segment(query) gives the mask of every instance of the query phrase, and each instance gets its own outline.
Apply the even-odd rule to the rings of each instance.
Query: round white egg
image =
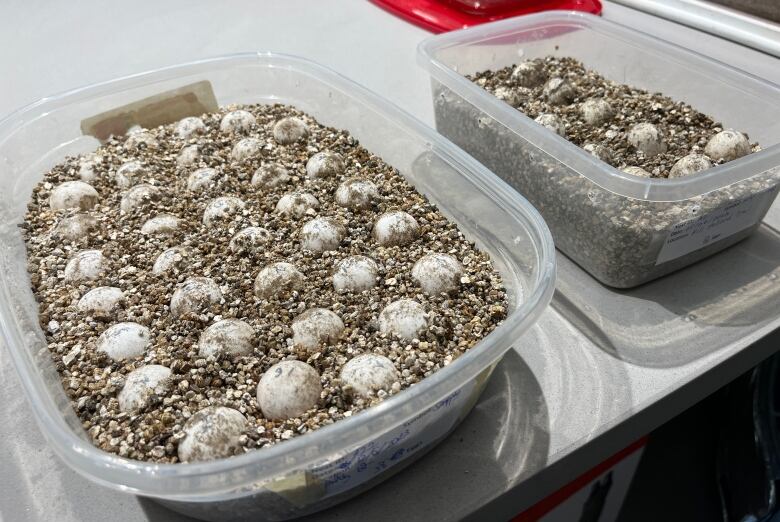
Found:
[[[291,178],[288,170],[278,163],[272,163],[261,166],[257,169],[252,177],[251,184],[264,190],[268,190],[280,186],[289,182]]]
[[[328,251],[337,249],[346,235],[346,229],[339,222],[332,218],[322,217],[318,217],[307,222],[301,229],[301,248],[316,252]]]
[[[378,243],[383,246],[387,246],[404,245],[415,240],[419,235],[419,226],[414,217],[403,211],[390,211],[381,215],[376,221],[373,228],[373,236]]]
[[[434,295],[455,290],[459,287],[461,278],[463,273],[463,268],[461,264],[457,259],[450,255],[441,253],[432,253],[421,257],[414,265],[412,269],[412,278],[426,294]]]
[[[543,113],[538,116],[535,121],[548,129],[565,138],[566,136],[566,131],[564,122],[557,116],[553,114],[549,113]]]
[[[368,180],[357,178],[352,178],[340,184],[336,191],[335,198],[337,204],[343,207],[354,209],[367,209],[371,207],[375,201],[379,199],[379,192],[375,184]]]
[[[300,217],[312,211],[316,211],[320,205],[316,197],[307,192],[298,191],[286,194],[281,197],[276,206],[276,212],[285,215],[296,217]]]
[[[85,250],[79,252],[67,262],[64,272],[64,280],[69,281],[95,280],[102,275],[104,258],[101,251],[97,250]]]
[[[416,301],[411,299],[400,299],[389,304],[380,312],[379,319],[380,332],[390,335],[394,335],[405,340],[411,340],[415,338],[427,329],[428,325],[427,315],[422,305]]]
[[[345,328],[344,324],[338,315],[331,311],[323,308],[313,308],[304,312],[295,318],[292,323],[293,339],[294,346],[302,348],[306,350],[313,351],[322,346],[332,344],[338,341],[341,337]]]
[[[180,219],[170,214],[160,214],[144,222],[141,228],[141,233],[147,235],[171,235],[179,229],[181,221]]]
[[[77,304],[77,309],[84,313],[98,315],[107,315],[113,312],[119,305],[125,301],[126,297],[123,291],[120,288],[104,286],[95,288],[89,291],[81,297]]]
[[[264,145],[263,142],[255,138],[244,138],[237,142],[231,150],[231,158],[236,161],[243,161],[258,157],[261,153]]]
[[[227,222],[242,211],[245,207],[245,203],[239,198],[232,196],[225,196],[216,198],[209,202],[204,211],[202,221],[208,227],[210,227]]]
[[[124,322],[112,325],[101,334],[97,341],[97,348],[98,352],[106,353],[110,358],[116,361],[132,358],[142,355],[151,344],[151,334],[149,328],[133,322]]]
[[[309,134],[309,130],[305,122],[298,118],[292,117],[287,117],[280,120],[274,124],[272,131],[275,140],[279,143],[285,145],[294,143],[306,139]]]
[[[160,396],[166,395],[170,391],[172,371],[168,368],[161,365],[151,364],[138,367],[127,375],[124,385],[117,397],[120,411],[128,413],[132,413],[146,408],[150,399],[155,395]]]
[[[202,119],[198,117],[185,117],[176,123],[174,130],[176,136],[181,139],[187,139],[197,134],[200,134],[206,131],[206,127]]]
[[[188,176],[187,183],[187,191],[196,192],[206,189],[214,183],[217,177],[217,172],[214,168],[204,167],[205,168],[200,168],[194,171]]]
[[[188,313],[201,314],[222,299],[222,294],[220,288],[212,279],[205,277],[191,277],[176,288],[171,299],[170,306],[171,313],[175,316],[180,316]]]
[[[220,125],[220,131],[228,133],[244,133],[249,131],[256,122],[256,118],[250,113],[244,110],[237,110],[225,114],[221,120]]]
[[[72,208],[77,208],[81,210],[88,210],[95,206],[99,200],[99,194],[92,186],[82,181],[66,181],[54,188],[51,193],[49,199],[49,205],[54,210],[62,210]]]
[[[580,108],[581,115],[584,121],[590,125],[601,125],[612,119],[615,115],[614,110],[609,102],[602,98],[592,98],[585,101]]]
[[[180,265],[184,261],[187,256],[187,250],[182,247],[172,247],[159,254],[154,263],[152,270],[153,274],[160,275],[169,272]]]
[[[338,263],[332,277],[333,285],[336,291],[342,291],[361,292],[372,288],[376,286],[378,273],[378,266],[372,259],[365,256],[356,255],[345,258]]]
[[[197,162],[200,157],[199,146],[194,144],[182,148],[177,158],[177,165],[182,166],[188,166],[192,165]]]
[[[235,234],[231,240],[229,245],[232,252],[237,253],[245,251],[248,252],[254,252],[259,247],[272,241],[273,236],[267,229],[260,227],[247,227]]]
[[[122,195],[120,203],[120,213],[125,214],[143,206],[146,204],[160,200],[162,196],[162,192],[158,187],[148,184],[141,184],[133,187]]]
[[[706,155],[716,161],[731,161],[751,153],[751,146],[746,136],[742,133],[732,129],[726,129],[714,135],[707,143],[704,151]]]
[[[245,322],[237,319],[223,319],[211,325],[201,333],[198,344],[199,352],[200,357],[206,357],[220,353],[224,353],[232,355],[247,355],[253,352],[254,332],[251,326]]]
[[[255,280],[254,289],[256,296],[267,299],[273,296],[285,296],[291,292],[302,288],[304,281],[304,276],[294,265],[284,262],[277,262],[263,268],[259,273]]]
[[[88,214],[78,214],[63,219],[55,226],[55,232],[67,241],[77,241],[85,237],[91,232],[97,229],[98,225],[98,221],[95,217]]]
[[[564,79],[563,78],[555,77],[546,82],[543,89],[543,94],[549,103],[556,105],[565,105],[571,103],[577,96],[577,92],[574,86]]]
[[[140,161],[133,160],[124,163],[117,169],[114,178],[117,185],[121,188],[129,188],[139,183],[143,177],[147,175],[147,170]]]
[[[285,360],[270,367],[262,376],[257,387],[257,401],[259,407],[266,418],[272,420],[285,420],[299,416],[317,406],[322,390],[319,374],[313,367],[303,362],[295,360]]]
[[[629,143],[635,148],[646,156],[651,157],[666,152],[667,146],[659,129],[654,125],[650,123],[640,123],[635,125],[629,130],[627,138]]]
[[[330,151],[323,151],[315,154],[307,161],[306,167],[306,171],[309,177],[314,178],[323,178],[339,176],[344,173],[345,167],[344,159],[340,154]]]
[[[708,158],[701,154],[694,153],[685,156],[676,162],[670,170],[668,178],[675,178],[687,176],[706,170],[712,167],[712,164]]]
[[[244,415],[234,409],[221,406],[209,406],[197,412],[188,419],[183,428],[184,436],[178,444],[178,457],[181,462],[192,462],[213,460],[232,456],[241,450],[241,437],[248,428],[249,424]]]
[[[340,374],[340,378],[344,385],[351,386],[358,396],[368,397],[381,390],[389,391],[394,382],[399,381],[399,373],[390,359],[381,355],[370,353],[365,353],[350,359],[343,367]]]
[[[511,76],[512,80],[522,87],[531,88],[543,84],[547,78],[547,76],[542,64],[532,61],[524,61],[514,67]]]

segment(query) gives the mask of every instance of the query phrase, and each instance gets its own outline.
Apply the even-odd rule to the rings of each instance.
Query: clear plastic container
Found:
[[[322,509],[359,493],[408,465],[446,436],[472,408],[494,366],[538,317],[549,302],[554,286],[554,248],[547,226],[529,203],[477,162],[406,113],[337,74],[305,60],[282,55],[250,53],[212,59],[141,74],[44,99],[0,120],[0,331],[21,378],[33,414],[56,452],[75,470],[102,485],[156,499],[178,511],[207,520],[282,520]],[[507,320],[465,355],[417,385],[356,416],[280,444],[232,458],[193,464],[156,464],[134,461],[101,451],[90,443],[67,399],[38,325],[37,308],[26,271],[25,248],[17,224],[21,222],[31,191],[46,169],[69,155],[96,149],[97,141],[80,133],[80,120],[139,99],[201,80],[210,81],[220,105],[235,103],[289,103],[309,113],[323,123],[347,130],[394,167],[462,228],[463,232],[491,255],[506,284],[511,304]]]
[[[557,247],[604,284],[624,288],[635,286],[683,267],[719,251],[752,234],[776,197],[780,176],[780,87],[714,60],[589,14],[559,11],[526,16],[432,37],[419,44],[418,61],[431,75],[437,129],[522,193],[541,212],[552,232]],[[573,57],[607,78],[683,101],[723,123],[725,127],[740,130],[762,145],[763,150],[693,176],[671,180],[640,178],[615,169],[542,126],[464,77],[487,69],[496,70],[529,59],[550,55]]]

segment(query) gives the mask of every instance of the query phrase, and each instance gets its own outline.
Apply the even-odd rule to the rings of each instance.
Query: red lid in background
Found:
[[[501,19],[550,10],[574,10],[597,14],[601,13],[602,7],[599,0],[371,0],[380,7],[414,24],[436,33],[450,31]]]

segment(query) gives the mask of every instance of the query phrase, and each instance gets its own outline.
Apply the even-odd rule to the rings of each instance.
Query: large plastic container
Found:
[[[494,366],[537,318],[549,302],[554,286],[554,249],[550,234],[538,213],[522,197],[462,151],[401,110],[333,72],[297,57],[251,53],[207,60],[141,74],[43,99],[0,121],[0,331],[21,378],[33,414],[56,452],[76,471],[105,486],[153,498],[183,513],[209,520],[280,520],[319,510],[359,493],[408,465],[446,436],[472,408]],[[228,459],[192,464],[155,464],[129,460],[102,451],[91,444],[71,408],[45,344],[25,266],[25,249],[18,227],[32,189],[46,169],[69,155],[93,150],[99,143],[79,131],[80,120],[132,101],[202,80],[210,81],[219,104],[284,102],[306,111],[323,123],[348,130],[367,147],[393,166],[462,228],[465,234],[491,255],[506,284],[511,304],[508,319],[479,344],[445,368],[407,390],[358,415],[275,446]]]
[[[719,62],[626,27],[584,13],[550,12],[497,22],[429,38],[418,47],[418,62],[430,73],[437,129],[522,193],[542,213],[552,232],[557,247],[604,284],[624,288],[635,286],[696,262],[752,234],[775,198],[780,177],[780,87]],[[693,176],[668,180],[641,178],[621,172],[543,127],[463,76],[490,69],[495,70],[529,59],[550,55],[573,57],[607,78],[683,101],[732,128],[748,133],[751,140],[761,143],[763,150]]]

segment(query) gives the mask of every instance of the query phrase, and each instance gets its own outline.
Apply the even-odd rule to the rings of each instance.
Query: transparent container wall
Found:
[[[682,181],[688,186],[667,191],[671,198],[641,197],[672,181],[629,179],[637,196],[629,197],[619,193],[626,185],[625,176],[529,119],[461,76],[488,69],[496,70],[527,59],[551,55],[572,56],[611,79],[683,100],[769,145],[777,144],[780,133],[780,98],[766,97],[775,89],[754,78],[739,83],[744,74],[710,62],[688,63],[679,58],[687,53],[664,53],[665,47],[635,44],[620,31],[610,31],[605,22],[593,17],[553,13],[521,19],[485,25],[467,32],[458,44],[458,33],[433,38],[421,46],[423,63],[432,73],[432,91],[437,129],[525,196],[540,211],[552,232],[556,246],[602,283],[619,288],[633,287],[694,263],[743,239],[756,229],[775,197],[780,177],[777,153],[746,158],[741,181],[707,177]],[[705,219],[738,200],[758,195],[750,205],[750,219],[743,227],[673,257],[664,249],[675,226],[692,219]],[[433,59],[458,74],[446,74],[431,63]],[[437,46],[436,41],[444,37],[447,41]]]
[[[651,92],[660,92],[678,101],[683,101],[725,125],[747,133],[764,148],[780,143],[780,98],[767,98],[765,90],[753,90],[748,82],[735,86],[739,79],[732,74],[693,63],[673,56],[661,49],[637,43],[613,32],[605,33],[586,22],[541,22],[532,27],[509,31],[475,42],[439,49],[434,58],[462,74],[468,75],[489,69],[493,70],[516,64],[523,60],[551,56],[572,57],[611,80],[641,88]]]
[[[328,71],[298,59],[269,55],[241,55],[164,70],[46,100],[0,123],[0,324],[2,332],[42,430],[66,463],[103,485],[155,498],[180,511],[207,520],[280,520],[320,510],[361,492],[414,461],[454,429],[476,401],[496,363],[548,304],[554,284],[553,246],[544,225],[527,202],[453,146],[401,112]],[[69,155],[95,150],[98,141],[81,135],[80,120],[154,94],[209,79],[220,105],[235,103],[290,103],[324,123],[350,132],[368,149],[382,157],[456,221],[466,235],[490,254],[508,289],[511,310],[504,324],[447,368],[362,414],[276,446],[229,459],[199,464],[157,465],[123,459],[103,452],[91,445],[72,409],[46,347],[26,272],[25,249],[19,227],[31,191],[47,169]]]

